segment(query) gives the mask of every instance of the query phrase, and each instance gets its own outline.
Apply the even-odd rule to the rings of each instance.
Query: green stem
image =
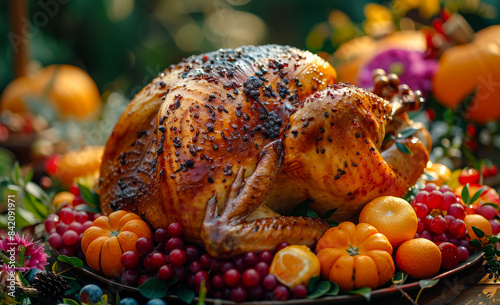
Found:
[[[419,304],[418,303],[418,301],[421,294],[424,289],[425,288],[421,288],[418,294],[417,295],[416,300],[415,298],[415,303]]]

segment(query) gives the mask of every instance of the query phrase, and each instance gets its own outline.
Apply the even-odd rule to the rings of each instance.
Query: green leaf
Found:
[[[22,186],[24,186],[24,181],[21,177],[21,170],[18,161],[16,161],[12,170],[11,174],[11,178],[13,182],[17,185]]]
[[[405,129],[399,133],[398,138],[407,138],[411,136],[420,129],[414,128],[407,128]]]
[[[405,144],[398,142],[396,142],[396,147],[397,145],[398,150],[406,154],[413,155],[411,151]]]
[[[481,204],[483,205],[489,205],[495,208],[495,210],[498,210],[499,206],[500,205],[490,202],[486,203]]]
[[[461,195],[462,198],[465,204],[468,205],[470,204],[469,187],[469,183],[467,183],[462,190]]]
[[[70,287],[70,289],[65,292],[65,295],[68,296],[80,290],[81,288],[81,286],[75,281],[69,281],[68,283]]]
[[[96,208],[94,208],[86,204],[80,204],[76,206],[75,205],[74,209],[80,211],[84,211],[94,213],[100,213],[100,211]]]
[[[26,184],[32,180],[34,173],[34,171],[32,170],[28,172],[24,179],[25,184]]]
[[[194,300],[195,294],[195,292],[191,290],[187,289],[184,289],[177,291],[176,295],[184,302],[188,304],[192,304],[190,303]]]
[[[482,242],[480,240],[476,239],[472,240],[469,243],[470,246],[477,248],[481,247]]]
[[[475,226],[472,226],[472,229],[479,239],[480,238],[481,238],[485,236],[485,234],[482,230]]]
[[[485,252],[485,256],[489,256],[493,257],[495,254],[495,249],[491,248],[493,249],[490,249]]]
[[[324,219],[328,219],[336,212],[337,208],[333,208],[335,209],[331,209],[325,212],[321,218]]]
[[[340,289],[337,283],[332,282],[330,281],[331,288],[330,289],[326,294],[328,296],[335,296],[339,294]]]
[[[79,305],[79,303],[72,299],[67,298],[63,298],[63,304],[72,305]]]
[[[369,302],[371,298],[371,288],[367,287],[363,287],[365,288],[362,288],[355,290],[348,291],[347,293],[352,294],[362,295],[365,299]]]
[[[83,266],[83,261],[80,259],[76,257],[69,257],[65,255],[59,255],[57,260],[68,264],[76,268]]]
[[[80,193],[81,198],[90,206],[96,208],[99,206],[98,196],[97,198],[95,195],[90,189],[83,185],[79,183],[78,182],[78,186]]]
[[[121,299],[117,291],[116,295],[115,300],[116,298],[116,305],[121,305],[119,304]]]
[[[20,206],[16,208],[16,226],[20,228],[27,227],[31,225],[35,224],[39,221],[34,217],[33,213],[27,210],[23,207]]]
[[[25,193],[25,196],[23,202],[25,208],[32,213],[35,217],[36,218],[42,220],[46,219],[46,218],[50,212],[50,208],[46,205],[41,202],[40,200],[29,193]]]
[[[157,279],[153,278],[149,278],[145,283],[138,287],[139,292],[145,297],[149,299],[162,298],[166,296],[168,292],[169,285],[164,281]]]
[[[419,281],[419,285],[422,289],[434,287],[432,286],[436,285],[439,281],[439,279],[435,279],[437,280],[421,280]]]
[[[318,218],[318,217],[317,213],[316,213],[313,211],[309,209],[308,209],[307,213],[307,217],[311,217]]]
[[[28,281],[26,279],[22,273],[23,272],[18,272],[18,273],[20,280],[24,286],[28,286],[30,285]]]
[[[18,258],[18,262],[17,263],[21,266],[23,266],[25,250],[26,250],[26,247],[21,245],[18,249],[20,250]]]
[[[383,140],[384,142],[390,140],[395,140],[395,139],[394,135],[390,134],[386,134]]]
[[[392,283],[395,285],[402,285],[406,280],[408,276],[408,274],[404,272],[400,271],[398,271],[394,276],[392,279]]]
[[[494,236],[495,237],[491,237],[489,240],[490,243],[493,244],[497,243],[499,240],[499,238]]]
[[[437,181],[437,179],[433,176],[426,172],[425,171],[422,175],[422,178],[427,181]]]
[[[338,226],[339,223],[336,221],[332,220],[328,220],[326,221],[330,227],[334,227]]]
[[[312,203],[312,199],[306,199],[297,205],[291,213],[291,216],[301,216],[306,217],[309,209],[309,205],[311,201]]]
[[[487,190],[484,186],[483,188],[482,188],[475,193],[470,201],[470,204],[473,204],[481,195],[482,194]]]
[[[36,184],[32,182],[28,182],[25,187],[26,191],[26,192],[30,194],[41,201],[41,202],[47,206],[51,206],[51,200],[47,193],[39,186]]]
[[[197,304],[198,305],[205,305],[205,300],[207,292],[207,289],[205,284],[205,280],[202,280],[201,285],[200,283],[199,298]]]
[[[309,299],[315,299],[323,296],[330,291],[331,287],[331,285],[329,281],[321,281],[313,292],[306,297]]]
[[[307,287],[308,293],[311,293],[316,290],[316,287],[320,280],[320,277],[318,276],[314,277],[313,277],[310,279]]]
[[[76,278],[67,276],[61,274],[58,276],[60,276],[66,279],[67,280],[72,281],[76,281]]]
[[[55,261],[52,265],[52,271],[55,273],[59,272],[58,271],[58,261]]]

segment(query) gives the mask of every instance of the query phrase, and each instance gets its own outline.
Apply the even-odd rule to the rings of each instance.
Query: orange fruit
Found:
[[[473,239],[479,239],[477,235],[475,233],[472,228],[472,226],[474,226],[478,228],[482,231],[483,231],[485,235],[490,234],[491,236],[492,232],[493,234],[491,226],[489,222],[486,218],[481,215],[477,214],[468,214],[464,219],[465,225],[466,223],[467,231],[466,240],[469,241]],[[480,239],[483,240],[487,237],[484,237]]]
[[[409,240],[400,245],[396,253],[396,264],[401,271],[406,272],[411,277],[417,279],[422,279],[431,277],[437,273],[441,266],[441,252],[437,245],[433,242],[424,238],[418,238]]]
[[[293,245],[284,248],[277,252],[273,259],[270,268],[270,274],[274,274],[279,282],[288,287],[292,288],[300,284],[307,285],[310,279],[320,275],[320,262],[316,255],[305,245]]]
[[[55,176],[61,180],[64,185],[68,186],[72,184],[76,178],[89,175],[98,175],[100,168],[104,147],[100,146],[91,146],[75,151],[70,151],[61,156],[60,160],[57,166],[56,174]]]
[[[417,232],[418,220],[415,211],[408,202],[401,198],[390,196],[381,196],[370,201],[362,210],[359,217],[359,223],[367,223],[375,227],[379,232],[386,236],[393,247],[395,248],[404,242],[413,238]]]
[[[66,204],[71,205],[74,199],[75,199],[75,195],[69,192],[65,191],[61,192],[60,192],[55,195],[52,201],[52,205],[56,208],[56,210],[63,204],[68,203]]]
[[[444,183],[445,182],[449,180],[451,176],[451,170],[447,167],[444,165],[437,163],[433,163],[429,161],[427,165],[426,172],[432,176],[437,180],[433,181],[429,181],[439,186],[443,185]]]

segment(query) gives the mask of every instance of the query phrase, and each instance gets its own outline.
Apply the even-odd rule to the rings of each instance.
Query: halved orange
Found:
[[[307,285],[310,279],[320,275],[320,263],[318,258],[310,249],[310,248],[304,245],[293,245],[284,248],[276,253],[270,267],[270,274],[274,274],[279,282],[288,287],[291,288],[301,284]]]

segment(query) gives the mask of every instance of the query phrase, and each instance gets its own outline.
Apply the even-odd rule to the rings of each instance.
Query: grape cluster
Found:
[[[434,183],[428,183],[416,196],[414,200],[412,200],[411,204],[418,218],[418,229],[415,238],[425,238],[430,240],[437,244],[445,242],[449,242],[457,248],[459,255],[459,262],[467,260],[470,252],[470,247],[466,239],[467,227],[464,221],[466,214],[465,207],[458,198],[446,184],[438,188]],[[453,265],[443,261],[443,267]]]
[[[49,214],[44,223],[46,232],[48,233],[48,241],[51,246],[60,252],[60,254],[68,256],[76,256],[84,260],[84,255],[81,249],[81,241],[84,231],[91,226],[93,222],[101,214],[75,210],[74,208],[75,202],[71,203],[64,203],[57,214]],[[75,195],[75,199],[80,197],[78,187],[73,187],[69,190]]]
[[[139,286],[149,279],[154,278],[166,281],[176,279],[178,284],[185,285],[199,294],[202,284],[206,288],[207,296],[220,299],[227,299],[237,302],[268,299],[281,300],[286,300],[292,297],[303,298],[307,296],[307,288],[301,284],[292,291],[279,283],[274,275],[269,274],[269,268],[274,256],[272,251],[262,251],[258,253],[249,252],[231,259],[214,259],[207,253],[202,254],[196,246],[186,244],[182,237],[183,230],[180,224],[172,223],[166,229],[160,228],[155,231],[153,239],[143,238],[138,239],[136,243],[136,251],[130,251],[123,253],[121,260],[126,269],[122,272],[121,281],[124,285]],[[277,250],[289,245],[282,244]]]

